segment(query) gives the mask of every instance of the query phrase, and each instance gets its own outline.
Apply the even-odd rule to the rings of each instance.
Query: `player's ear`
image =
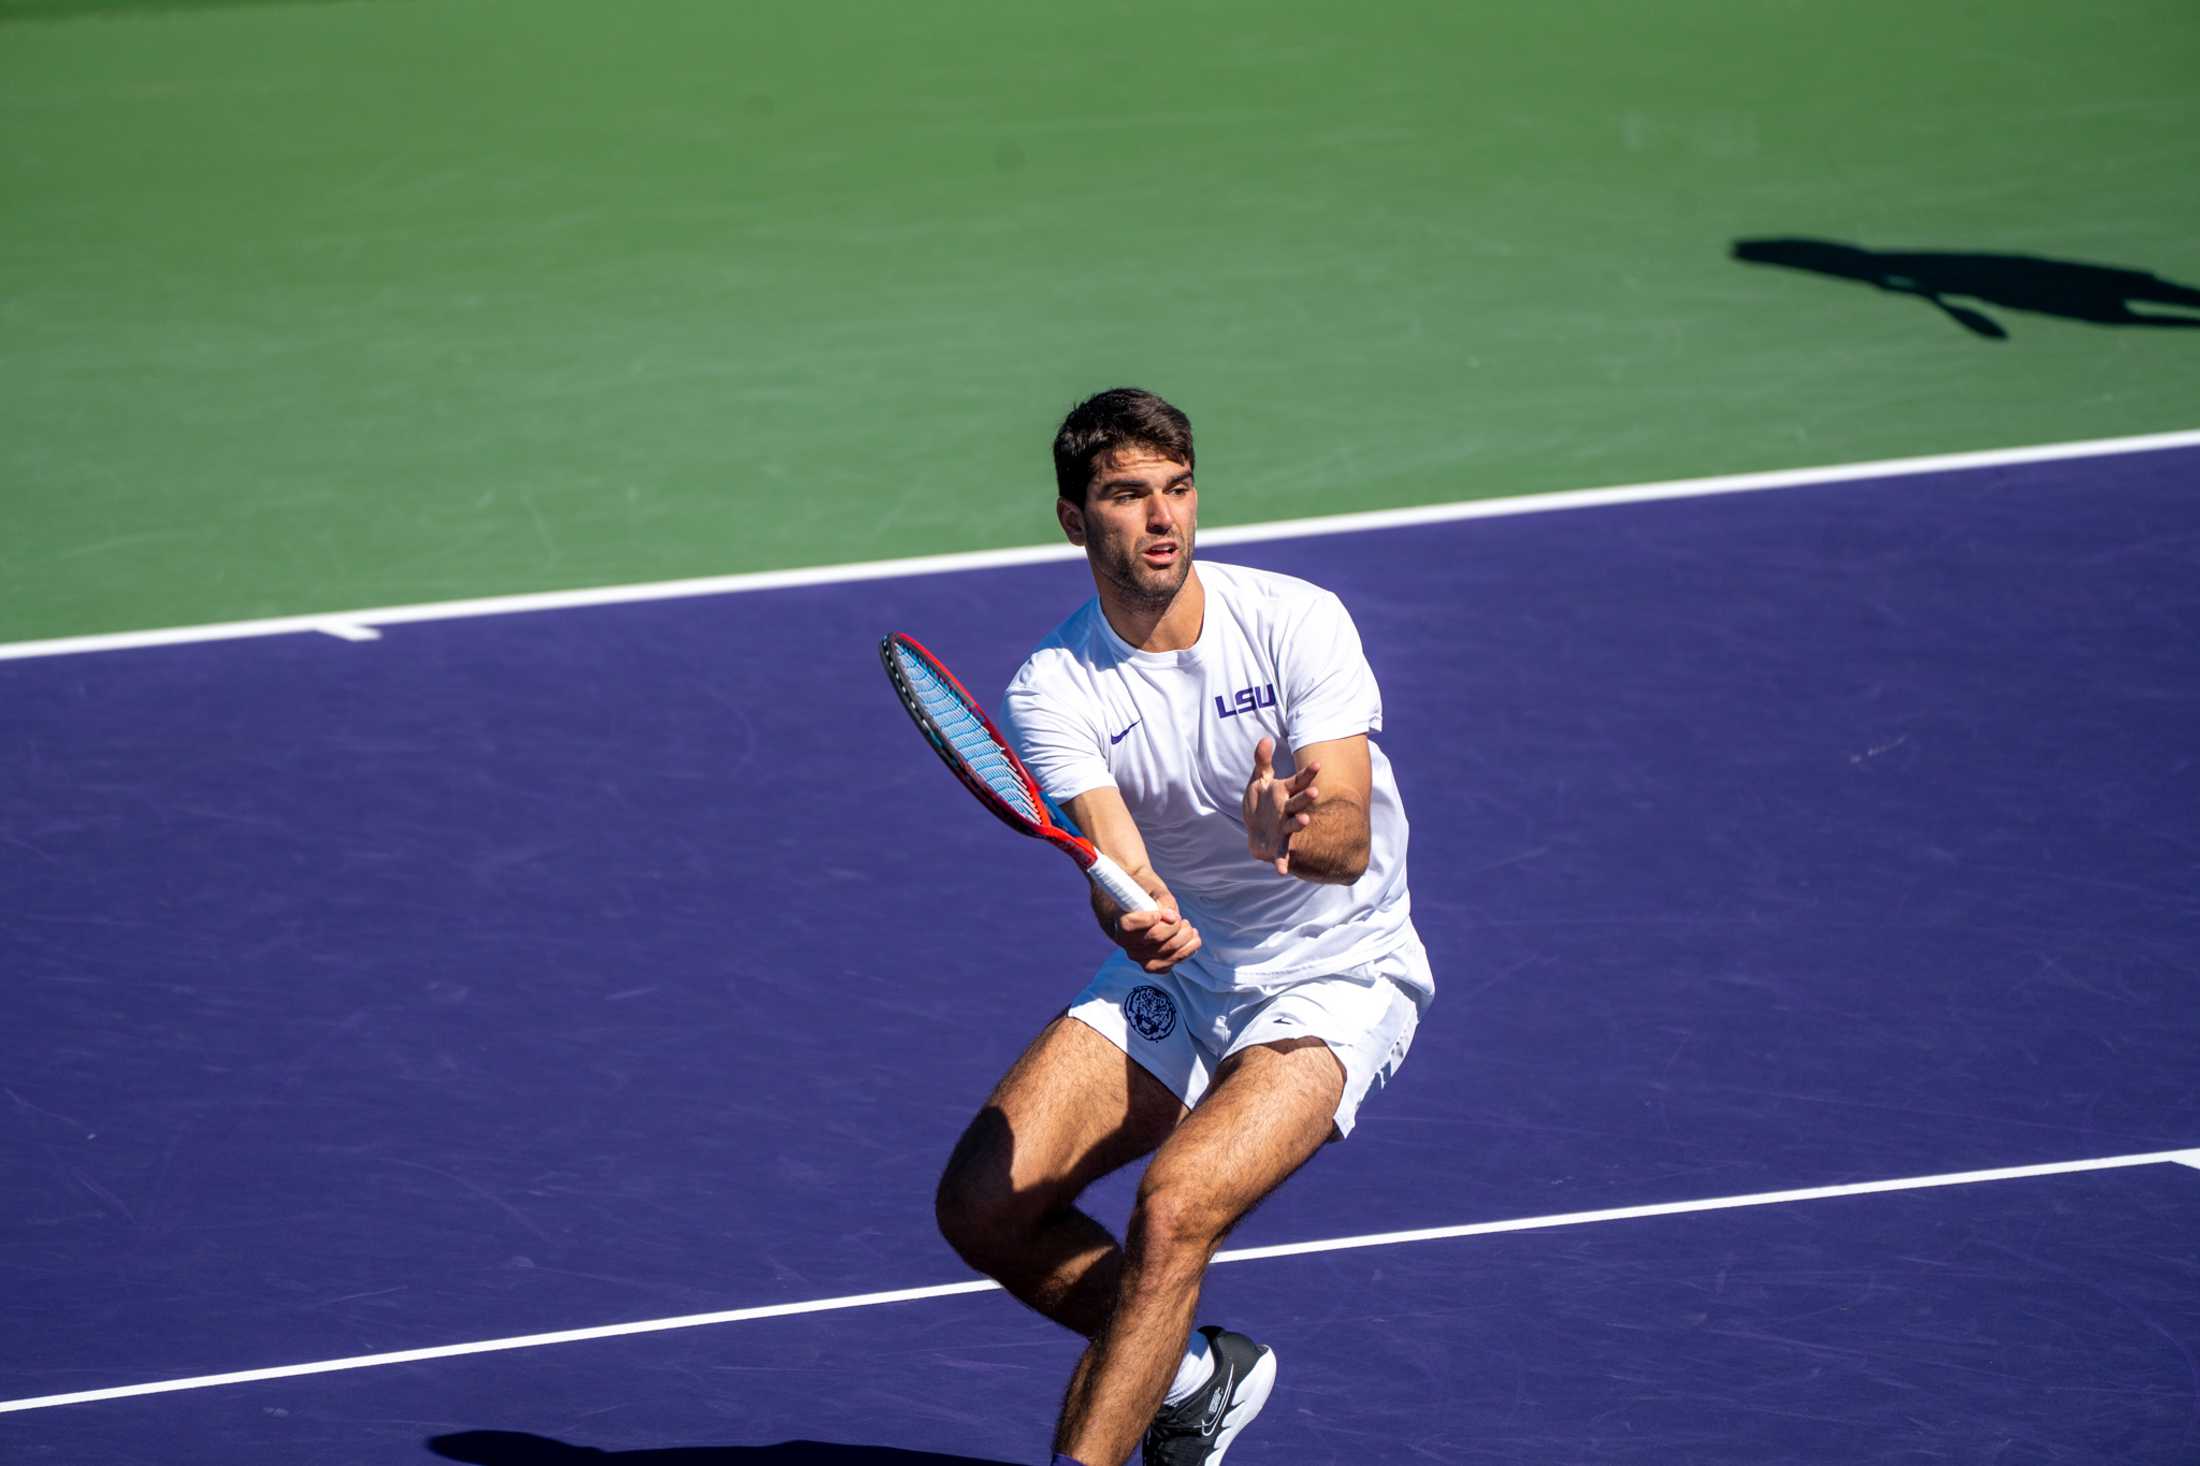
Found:
[[[1056,502],[1058,520],[1065,535],[1071,544],[1081,547],[1085,546],[1085,526],[1082,506],[1059,496]]]

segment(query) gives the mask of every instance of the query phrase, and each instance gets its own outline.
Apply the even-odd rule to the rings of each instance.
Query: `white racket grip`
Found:
[[[1110,897],[1126,912],[1155,910],[1159,904],[1135,882],[1122,867],[1104,853],[1095,852],[1095,860],[1086,872],[1093,883]]]

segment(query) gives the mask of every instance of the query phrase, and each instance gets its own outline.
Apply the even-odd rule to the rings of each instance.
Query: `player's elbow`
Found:
[[[1293,870],[1304,879],[1321,884],[1349,885],[1358,881],[1367,871],[1370,859],[1370,844],[1364,839],[1331,851],[1324,858],[1314,859],[1294,858]]]
[[[1318,851],[1303,852],[1316,857],[1309,860],[1294,860],[1294,866],[1303,877],[1319,883],[1349,885],[1359,880],[1367,871],[1371,859],[1372,830],[1365,809],[1356,803],[1340,800],[1325,811],[1327,818],[1308,833],[1322,836],[1316,843]]]
[[[1330,883],[1344,885],[1355,884],[1366,872],[1369,866],[1370,850],[1364,843],[1354,849],[1346,852],[1335,864],[1327,879]]]

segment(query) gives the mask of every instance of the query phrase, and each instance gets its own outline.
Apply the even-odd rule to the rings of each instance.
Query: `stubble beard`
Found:
[[[1191,534],[1179,537],[1180,553],[1172,565],[1157,573],[1147,568],[1134,548],[1111,557],[1106,567],[1107,577],[1125,600],[1140,609],[1157,613],[1164,611],[1171,605],[1187,581],[1193,560]]]

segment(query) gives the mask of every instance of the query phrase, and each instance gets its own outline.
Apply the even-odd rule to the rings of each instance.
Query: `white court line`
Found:
[[[1216,1262],[1237,1262],[1628,1220],[2117,1169],[2164,1163],[2200,1167],[2200,1148],[2057,1162],[1606,1209],[1230,1250],[1217,1253]],[[0,1414],[560,1344],[987,1292],[999,1287],[990,1281],[978,1280],[558,1331],[4,1401],[0,1401]]]
[[[372,627],[955,572],[1078,558],[1082,553],[1064,543],[814,567],[268,618],[148,630],[0,643],[0,661],[320,631],[349,640],[373,640]],[[2200,429],[2166,433],[1474,500],[1204,530],[1200,543],[1207,547],[1311,535],[1347,533],[1465,520],[2146,452],[2200,446]]]

